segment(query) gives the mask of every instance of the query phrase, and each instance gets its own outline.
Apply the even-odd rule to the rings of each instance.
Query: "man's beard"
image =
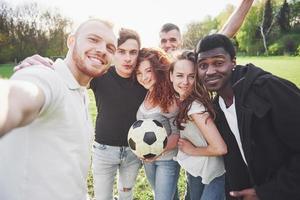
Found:
[[[89,71],[88,73],[87,67],[84,62],[82,58],[80,56],[77,50],[77,45],[75,44],[72,54],[72,58],[76,67],[78,70],[86,75],[90,76]]]
[[[106,72],[108,70],[89,70],[89,68],[85,63],[84,61],[80,56],[77,50],[77,44],[75,44],[72,54],[72,58],[77,69],[84,74],[90,77],[96,77],[100,76]],[[105,66],[101,66],[102,69],[106,68]],[[93,66],[89,67],[92,68],[92,67]]]

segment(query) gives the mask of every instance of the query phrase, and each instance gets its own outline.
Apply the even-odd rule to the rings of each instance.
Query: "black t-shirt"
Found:
[[[128,131],[132,123],[136,121],[136,113],[146,94],[146,90],[135,80],[132,78],[124,78],[118,75],[114,66],[109,69],[107,73],[100,77],[95,78],[91,81],[90,86],[94,93],[97,108],[96,131],[96,135],[95,140],[99,143],[114,146],[128,146],[127,139]]]

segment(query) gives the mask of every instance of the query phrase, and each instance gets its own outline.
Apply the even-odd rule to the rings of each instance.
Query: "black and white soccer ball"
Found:
[[[129,146],[131,149],[138,157],[147,159],[152,158],[161,154],[165,148],[167,144],[167,134],[166,130],[161,123],[156,120],[152,119],[142,119],[144,120],[139,120],[133,123],[128,133],[128,142]]]

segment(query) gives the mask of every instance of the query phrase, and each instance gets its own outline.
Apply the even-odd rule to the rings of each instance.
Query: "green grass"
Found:
[[[238,57],[237,62],[239,64],[244,64],[250,62],[276,75],[287,79],[295,83],[300,88],[300,57],[291,57],[283,56],[281,57]],[[134,198],[137,200],[147,200],[153,199],[151,189],[146,178],[145,174],[143,169],[141,169],[139,174],[137,180],[134,191]],[[7,78],[12,74],[12,65],[9,64],[5,65],[0,65],[0,76]],[[89,94],[91,98],[90,106],[90,110],[94,124],[97,113],[95,103],[94,96],[91,90],[89,90]],[[179,189],[180,199],[183,199],[185,188],[185,177],[182,169],[179,181]],[[88,182],[89,191],[89,195],[93,197],[92,175],[90,171]],[[116,184],[115,186],[115,192],[116,190]]]
[[[300,57],[277,56],[279,57],[238,57],[237,62],[239,64],[252,63],[262,68],[267,71],[271,72],[273,74],[291,81],[294,83],[300,88]]]
[[[11,64],[0,64],[0,78],[9,78],[13,72],[13,66],[15,65]]]

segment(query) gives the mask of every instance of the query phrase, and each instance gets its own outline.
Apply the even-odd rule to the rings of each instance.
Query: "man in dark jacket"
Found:
[[[244,66],[236,66],[235,50],[232,43],[226,36],[217,34],[207,36],[197,44],[196,52],[198,53],[197,64],[197,68],[199,79],[208,90],[217,94],[214,100],[217,112],[216,123],[228,147],[228,153],[224,158],[226,173],[226,194],[228,199],[243,199],[252,200],[256,199],[267,200],[271,200],[300,199],[300,90],[292,83],[284,79],[275,76],[251,64]]]

